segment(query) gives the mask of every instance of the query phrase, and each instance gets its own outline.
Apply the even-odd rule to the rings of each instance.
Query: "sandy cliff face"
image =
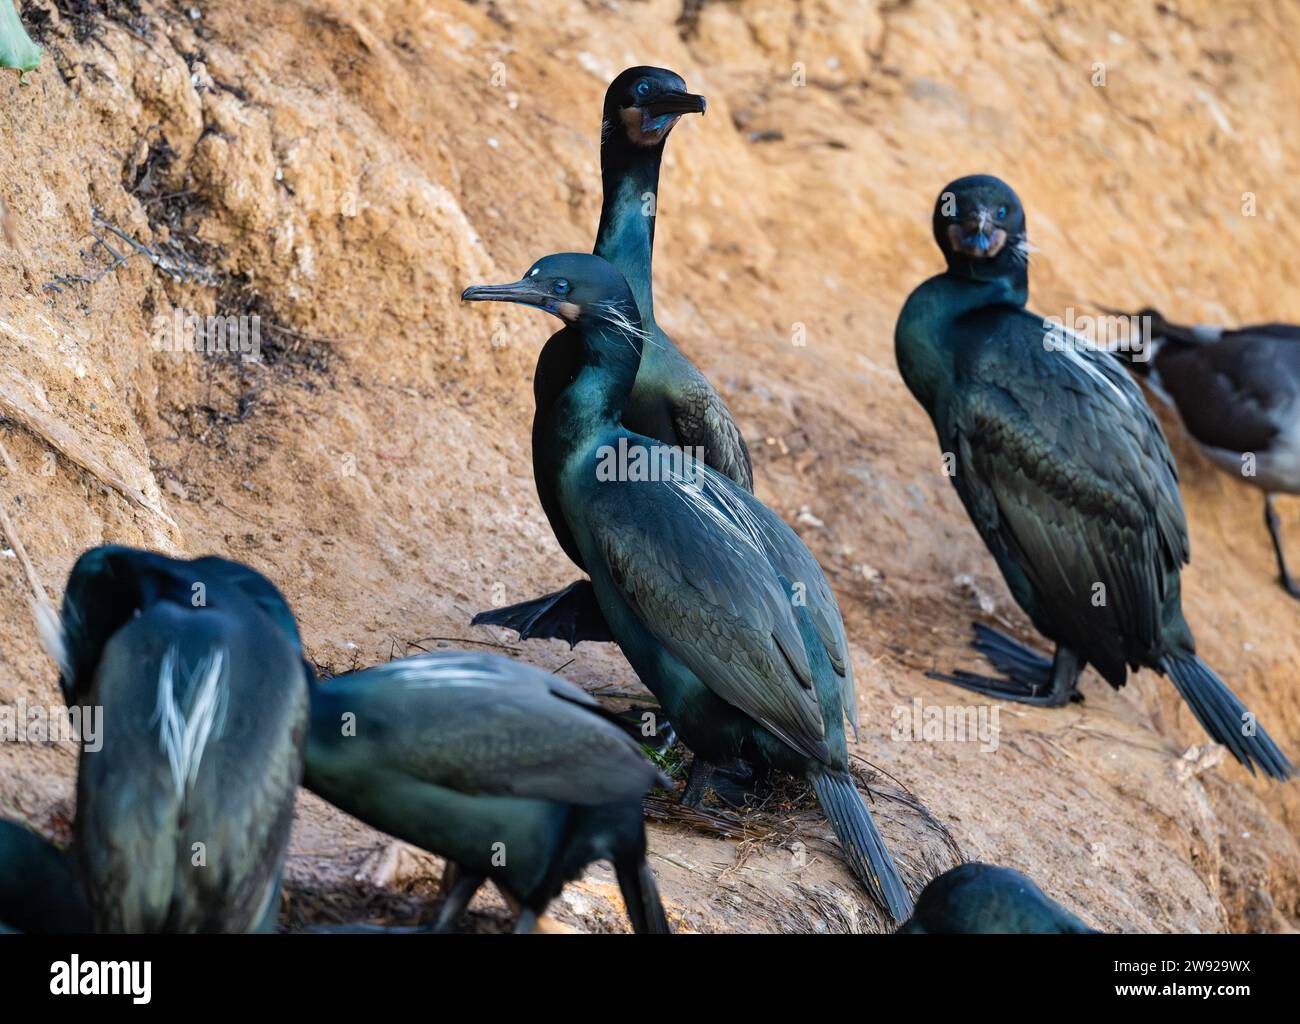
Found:
[[[1085,703],[1054,711],[1003,707],[999,745],[893,739],[898,709],[966,702],[923,672],[977,663],[963,645],[977,615],[1033,638],[943,476],[931,428],[894,371],[891,327],[907,292],[942,265],[928,233],[934,194],[955,175],[985,170],[1010,180],[1030,209],[1033,307],[1047,315],[1152,302],[1179,320],[1300,320],[1300,242],[1288,221],[1300,151],[1297,9],[1269,3],[1013,3],[663,0],[544,4],[247,0],[237,5],[110,0],[26,0],[23,16],[47,54],[28,86],[0,77],[9,243],[0,243],[0,498],[52,593],[82,548],[109,541],[242,558],[271,576],[292,600],[314,660],[337,671],[443,642],[516,643],[467,623],[475,609],[540,593],[573,578],[534,498],[529,453],[532,363],[553,324],[522,311],[461,307],[465,283],[512,279],[544,252],[589,248],[600,204],[597,133],[604,84],[634,62],[672,66],[710,100],[708,116],[682,122],[669,144],[659,200],[656,308],[661,322],[725,394],[750,442],[759,496],[792,522],[829,571],[852,639],[863,729],[855,751],[880,769],[879,820],[905,876],[917,885],[961,855],[1014,865],[1101,929],[1292,930],[1300,921],[1300,798],[1204,751],[1205,735],[1166,682],[1144,673],[1118,694],[1089,673]],[[683,929],[879,929],[807,798],[795,788],[740,826],[655,822],[652,857],[673,920]],[[1213,470],[1168,424],[1183,475],[1193,549],[1184,600],[1203,653],[1294,756],[1300,755],[1300,610],[1278,590],[1258,496]],[[374,858],[384,840],[304,796],[291,861],[287,920],[417,914],[436,860]],[[58,834],[72,816],[72,746],[0,744],[0,806]],[[57,702],[53,673],[32,636],[18,561],[0,558],[0,701]],[[260,317],[261,364],[156,351],[177,314]],[[599,690],[634,694],[637,683],[616,650],[530,643],[518,655]],[[612,874],[597,869],[556,907],[559,918],[586,930],[624,927]],[[1280,504],[1298,546],[1300,506]]]

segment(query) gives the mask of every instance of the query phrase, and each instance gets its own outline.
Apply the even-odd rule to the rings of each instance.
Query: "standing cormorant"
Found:
[[[516,931],[531,931],[551,900],[593,860],[612,861],[633,928],[637,933],[670,931],[646,857],[642,798],[651,787],[667,783],[628,734],[607,717],[593,697],[560,677],[497,655],[458,653],[415,656],[314,684],[304,784],[321,797],[368,824],[447,859],[456,876],[433,930],[450,930],[467,907],[475,891],[489,878],[522,907]]]
[[[534,458],[539,480],[552,489],[570,535],[584,559],[600,610],[632,667],[658,699],[683,741],[705,762],[716,765],[737,757],[808,777],[840,840],[845,856],[872,896],[899,922],[911,910],[909,895],[849,774],[843,716],[854,714],[855,700],[848,646],[836,600],[816,560],[787,525],[747,491],[700,461],[624,427],[623,416],[646,341],[632,293],[619,271],[596,255],[562,254],[544,257],[516,284],[468,288],[464,300],[517,302],[553,313],[567,325],[548,344],[561,347],[576,372],[554,403],[546,432],[535,440]]]
[[[898,930],[899,934],[1096,934],[1095,930],[1048,897],[1027,877],[1018,871],[994,865],[974,862],[959,865],[932,880],[918,896],[913,916]]]
[[[705,112],[705,97],[688,93],[683,79],[671,70],[635,66],[619,74],[608,87],[604,102],[601,133],[603,203],[594,252],[617,267],[631,287],[647,338],[635,384],[622,416],[631,431],[701,454],[705,462],[747,490],[753,490],[752,468],[748,449],[729,409],[704,375],[677,348],[654,320],[652,285],[652,256],[661,159],[668,135],[682,114]],[[557,592],[529,601],[477,614],[471,623],[505,626],[527,638],[561,638],[573,646],[582,641],[613,641],[587,580],[580,580]],[[548,434],[551,408],[579,368],[571,361],[575,346],[555,340],[542,350],[534,380],[536,407],[533,429],[535,470],[538,439]],[[541,504],[564,551],[580,569],[586,570],[582,555],[570,535],[549,482],[542,473],[534,473]]]
[[[1264,324],[1231,330],[1204,326],[1188,327],[1170,323],[1155,310],[1148,309],[1139,314],[1148,335],[1142,347],[1121,349],[1119,353],[1162,400],[1174,407],[1188,431],[1209,459],[1225,471],[1265,493],[1264,514],[1276,555],[1281,585],[1289,595],[1300,600],[1300,583],[1288,567],[1273,496],[1279,493],[1300,495],[1300,325]]]
[[[93,920],[70,855],[24,825],[17,822],[0,819],[0,933],[8,931],[42,934],[86,934],[93,931]]]
[[[103,707],[100,749],[83,746],[79,763],[74,849],[99,932],[239,932],[273,928],[297,785],[301,778],[308,705],[307,672],[293,615],[275,586],[250,568],[216,557],[184,561],[145,551],[109,545],[84,552],[72,569],[63,600],[60,633],[43,638],[61,670],[60,684],[68,704]]]
[[[1057,707],[1075,695],[1080,672],[1089,663],[1116,689],[1125,683],[1129,668],[1146,667],[1169,676],[1206,731],[1247,767],[1284,780],[1293,766],[1234,694],[1196,655],[1194,637],[1181,612],[1179,573],[1190,552],[1175,465],[1162,431],[1136,386],[1115,357],[1027,311],[1028,283],[1024,209],[1011,187],[991,176],[971,176],[950,183],[936,202],[932,229],[949,267],[910,295],[896,325],[896,357],[905,383],[932,417],[952,483],[1020,605],[1040,632],[1057,644],[1053,662],[997,632],[979,626],[977,645],[1007,677],[993,680],[966,673],[940,677],[986,696]]]

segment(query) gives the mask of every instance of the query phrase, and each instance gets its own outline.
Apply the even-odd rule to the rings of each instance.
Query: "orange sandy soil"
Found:
[[[493,3],[318,0],[70,2],[82,14],[61,20],[50,0],[28,0],[48,54],[28,85],[0,77],[6,229],[0,248],[0,499],[53,596],[81,550],[109,541],[247,560],[285,589],[316,663],[335,672],[448,642],[501,644],[596,691],[642,692],[616,649],[528,643],[467,624],[474,610],[548,590],[574,577],[535,500],[529,452],[532,365],[553,323],[528,312],[459,304],[468,282],[511,280],[545,252],[589,248],[600,204],[597,134],[604,84],[634,62],[672,66],[709,99],[709,115],[681,123],[669,144],[659,203],[657,305],[662,323],[726,395],[752,447],[759,496],[794,524],[833,579],[852,641],[863,729],[855,752],[878,768],[877,819],[913,890],[961,856],[1017,866],[1098,928],[1131,931],[1293,931],[1300,922],[1300,789],[1259,782],[1215,750],[1167,682],[1144,673],[1118,694],[1089,672],[1084,703],[1053,711],[1004,706],[1000,744],[893,741],[894,709],[969,702],[923,672],[981,665],[965,645],[975,617],[1034,639],[943,476],[932,430],[893,367],[892,323],[908,291],[941,264],[928,232],[932,197],[953,176],[983,170],[1009,179],[1031,210],[1033,307],[1045,314],[1154,303],[1176,319],[1217,323],[1300,319],[1300,237],[1286,221],[1300,165],[1298,9],[1279,3],[860,2],[816,0]],[[650,823],[652,862],[679,930],[881,930],[885,924],[848,875],[808,794],[790,785],[726,836],[674,819]],[[1182,472],[1195,559],[1184,576],[1185,605],[1204,654],[1291,753],[1300,756],[1300,608],[1279,590],[1258,495],[1215,471],[1167,420]],[[294,834],[282,923],[427,918],[440,861],[398,848],[304,793]],[[0,744],[0,809],[63,837],[73,812],[74,746]],[[0,557],[0,700],[57,703],[54,672],[34,641],[19,561]],[[154,318],[177,310],[262,316],[264,364],[161,354],[151,346]],[[554,917],[580,931],[626,928],[611,871],[598,867],[554,905]],[[46,284],[106,267],[91,211],[165,259],[137,255],[92,283]],[[505,907],[488,891],[475,906],[477,928],[501,928]],[[1279,506],[1300,561],[1300,501]]]

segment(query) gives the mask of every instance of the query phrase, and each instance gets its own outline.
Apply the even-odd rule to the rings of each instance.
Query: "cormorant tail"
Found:
[[[1280,781],[1288,779],[1294,772],[1293,765],[1240,700],[1206,664],[1193,654],[1163,657],[1160,664],[1204,728],[1215,741],[1223,745],[1254,775],[1256,765],[1269,776]]]
[[[895,922],[905,922],[912,910],[912,900],[862,798],[848,773],[815,771],[809,774],[809,779],[843,849],[846,860],[876,902],[889,913]]]
[[[616,874],[634,932],[638,934],[670,934],[671,932],[660,898],[654,876],[644,856],[640,856],[634,861],[629,858],[615,862]]]
[[[471,625],[497,625],[516,630],[521,640],[554,638],[566,640],[572,648],[582,641],[613,642],[613,637],[596,602],[594,590],[589,580],[577,580],[562,590],[528,601],[478,613],[471,621]]]

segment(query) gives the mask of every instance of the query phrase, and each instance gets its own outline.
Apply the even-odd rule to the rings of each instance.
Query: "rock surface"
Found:
[[[7,155],[0,243],[0,499],[52,595],[81,549],[108,541],[246,559],[285,589],[316,664],[337,671],[448,642],[501,644],[596,691],[641,692],[621,656],[600,646],[524,645],[467,624],[474,610],[550,590],[574,577],[535,500],[529,453],[532,364],[553,324],[537,313],[460,305],[466,283],[512,279],[545,252],[589,248],[599,209],[598,110],[606,81],[634,62],[672,66],[709,99],[708,117],[683,121],[668,146],[659,207],[656,312],[727,398],[750,441],[759,496],[793,523],[829,571],[852,639],[863,729],[855,752],[880,769],[880,825],[914,890],[961,855],[1016,866],[1087,921],[1105,930],[1290,931],[1300,925],[1300,790],[1259,782],[1215,751],[1168,683],[1144,673],[1118,694],[1089,672],[1083,704],[1052,711],[1003,706],[998,744],[895,740],[899,716],[969,703],[923,672],[979,663],[965,645],[974,617],[1032,636],[943,476],[932,432],[893,368],[892,322],[909,290],[942,265],[928,233],[932,197],[953,176],[983,170],[1009,179],[1031,211],[1033,307],[1046,315],[1154,303],[1175,319],[1209,322],[1300,321],[1300,236],[1286,224],[1300,155],[1298,11],[1279,4],[959,2],[553,0],[545,4],[332,0],[244,0],[242,4],[26,0],[23,17],[47,56],[28,84],[0,76],[0,137]],[[851,880],[806,794],[793,792],[722,837],[715,822],[651,821],[652,861],[674,924],[685,930],[880,930],[884,924]],[[1258,495],[1218,473],[1167,423],[1182,470],[1195,560],[1184,576],[1185,605],[1202,651],[1295,759],[1300,753],[1300,609],[1278,589]],[[409,852],[376,874],[386,840],[303,795],[291,859],[285,922],[427,916],[439,862]],[[64,835],[73,812],[74,747],[0,742],[0,811]],[[18,559],[0,556],[0,702],[58,703],[54,672],[34,641]],[[259,317],[262,362],[159,351],[178,315]],[[583,931],[626,927],[610,870],[598,868],[555,905],[556,917]],[[500,927],[507,911],[490,894],[476,905],[482,927]],[[1300,501],[1279,502],[1292,542],[1300,545]]]

